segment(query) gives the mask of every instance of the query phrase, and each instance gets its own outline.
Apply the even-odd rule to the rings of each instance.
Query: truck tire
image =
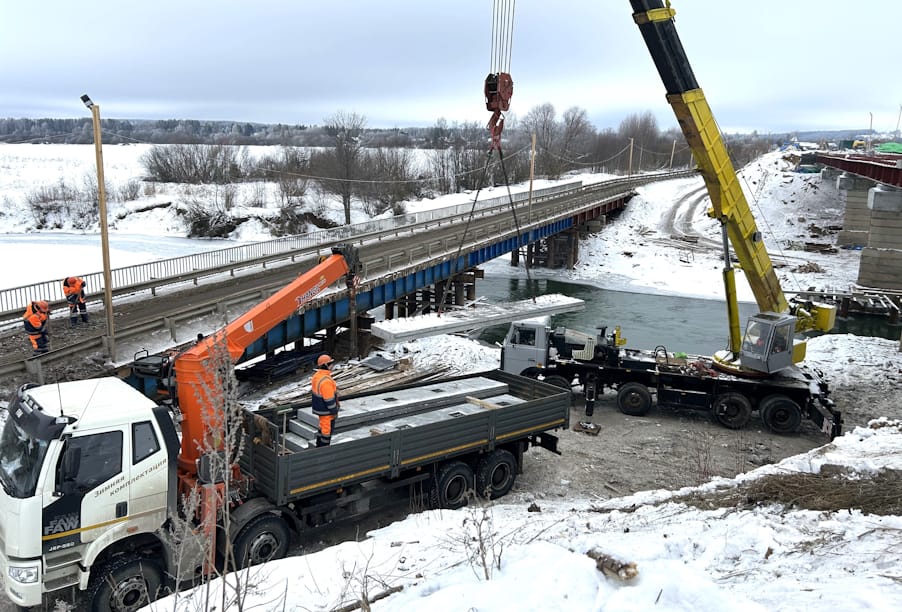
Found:
[[[741,429],[746,426],[750,419],[752,410],[751,403],[745,395],[737,392],[728,392],[718,395],[715,399],[712,408],[714,418],[719,423],[727,428],[736,430]]]
[[[433,491],[433,506],[448,509],[456,509],[467,505],[470,496],[475,488],[473,471],[467,464],[461,461],[453,461],[444,464],[439,470],[436,476],[436,485]]]
[[[760,403],[759,408],[761,418],[767,428],[771,431],[778,434],[788,434],[796,432],[801,424],[802,414],[800,406],[788,396],[780,394],[776,394],[765,397]]]
[[[483,456],[478,465],[476,472],[476,493],[491,500],[506,495],[514,485],[517,474],[517,461],[512,453],[503,449],[497,449]]]
[[[544,377],[543,382],[570,391],[572,390],[572,386],[570,382],[563,376],[559,375],[550,375]]]
[[[277,559],[283,558],[287,552],[290,541],[290,532],[287,524],[282,518],[274,514],[266,513],[251,520],[241,531],[235,541],[234,545],[235,563],[239,569]]]
[[[162,571],[156,563],[147,559],[131,556],[120,556],[109,561],[93,574],[88,589],[87,598],[92,612],[133,612],[148,605],[156,599],[159,594],[162,581]]]
[[[651,395],[647,387],[641,383],[629,382],[620,386],[617,395],[617,405],[619,410],[624,414],[632,416],[643,416],[647,414],[651,407]]]

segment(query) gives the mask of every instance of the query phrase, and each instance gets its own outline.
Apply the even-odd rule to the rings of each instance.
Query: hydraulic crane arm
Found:
[[[668,100],[698,164],[712,202],[711,216],[721,223],[724,234],[725,259],[724,277],[730,325],[730,351],[738,356],[740,348],[739,320],[735,284],[726,241],[732,245],[761,311],[785,314],[791,313],[797,317],[797,329],[830,329],[834,322],[828,310],[818,314],[817,308],[810,304],[802,311],[787,302],[743,191],[711,110],[695,77],[675,28],[673,18],[675,14],[668,0],[631,0],[633,15],[665,87]]]
[[[299,312],[307,302],[344,276],[350,285],[356,276],[359,265],[356,249],[349,246],[333,247],[331,255],[264,301],[258,304],[214,334],[202,339],[175,359],[174,367],[177,384],[179,406],[183,414],[180,465],[185,472],[194,473],[196,460],[202,452],[200,446],[217,448],[219,441],[210,439],[211,433],[214,437],[220,429],[214,406],[221,402],[221,367],[231,368],[247,347],[294,313]]]

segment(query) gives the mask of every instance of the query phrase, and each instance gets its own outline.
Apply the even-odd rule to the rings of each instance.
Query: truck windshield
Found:
[[[49,443],[48,439],[38,439],[29,435],[10,414],[17,402],[13,402],[8,410],[0,410],[0,460],[0,481],[5,492],[12,497],[22,499],[34,495],[39,474]]]

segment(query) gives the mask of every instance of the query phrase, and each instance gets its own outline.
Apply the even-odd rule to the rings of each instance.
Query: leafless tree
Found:
[[[325,131],[333,140],[333,148],[327,153],[319,157],[317,172],[322,178],[322,187],[327,191],[341,197],[345,215],[345,224],[351,224],[351,200],[356,188],[356,180],[361,179],[364,142],[363,138],[366,127],[366,117],[353,112],[339,111],[325,121]]]
[[[546,175],[551,178],[557,178],[560,174],[560,164],[557,157],[558,153],[557,145],[560,130],[556,120],[556,112],[553,104],[545,103],[531,109],[522,120],[521,126],[527,133],[536,135],[537,146],[536,173],[540,175]]]

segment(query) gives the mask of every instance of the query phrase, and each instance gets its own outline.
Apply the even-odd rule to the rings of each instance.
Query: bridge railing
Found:
[[[473,207],[472,201],[460,204],[312,232],[230,247],[124,267],[111,269],[111,291],[117,295],[226,271],[233,272],[238,269],[280,259],[292,258],[346,240],[382,234],[444,218],[468,213]],[[62,278],[18,287],[0,289],[0,323],[20,317],[31,300],[48,300],[54,309],[66,304],[62,289]],[[86,283],[86,294],[89,299],[101,299],[104,292],[104,280],[102,271],[78,274]],[[583,181],[574,181],[533,191],[532,199],[542,199],[580,190]],[[478,201],[475,208],[481,211],[508,204],[510,199],[506,195]],[[514,203],[526,201],[529,197],[528,192],[512,193]]]

